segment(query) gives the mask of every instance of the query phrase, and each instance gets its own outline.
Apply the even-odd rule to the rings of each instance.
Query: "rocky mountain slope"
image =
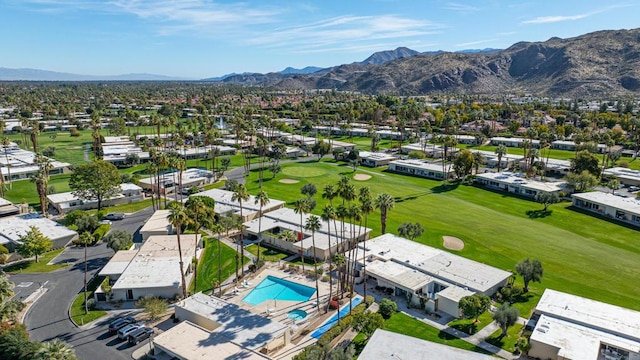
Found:
[[[274,79],[263,84],[284,88],[333,88],[371,93],[391,93],[409,95],[437,92],[454,93],[484,93],[529,92],[537,94],[583,97],[616,96],[640,92],[640,29],[600,31],[568,39],[552,38],[544,42],[519,42],[504,50],[475,53],[444,53],[433,55],[418,55],[392,60],[379,65],[359,66],[352,64],[335,67],[329,71],[310,75],[300,75],[278,81]]]

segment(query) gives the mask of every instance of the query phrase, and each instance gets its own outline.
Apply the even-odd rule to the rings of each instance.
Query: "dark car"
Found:
[[[119,318],[114,320],[109,324],[109,328],[108,328],[110,333],[114,333],[121,329],[121,328],[125,326],[136,322],[136,320],[132,317],[127,317],[123,318]]]
[[[130,344],[135,345],[144,340],[149,338],[154,332],[155,331],[151,328],[147,327],[143,327],[136,330],[129,334],[127,339]]]
[[[125,214],[123,213],[110,213],[103,217],[103,219],[108,220],[121,220],[125,218]]]

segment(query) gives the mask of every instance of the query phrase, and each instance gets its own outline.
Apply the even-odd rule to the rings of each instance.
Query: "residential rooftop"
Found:
[[[531,179],[524,178],[524,177],[514,173],[508,172],[488,172],[475,175],[477,178],[496,181],[501,183],[539,191],[551,192],[562,191],[563,189],[564,182],[543,182]]]
[[[366,251],[363,243],[359,243],[358,261],[362,262],[372,256],[386,262],[392,261],[404,267],[408,270],[418,270],[433,278],[437,278],[461,287],[481,292],[485,292],[511,276],[511,272],[503,270],[484,264],[435,248],[400,237],[393,234],[388,233],[366,241]],[[403,277],[398,268],[393,268],[398,277]],[[367,270],[371,268],[371,262],[367,262]],[[423,280],[429,280],[425,276]],[[410,273],[406,271],[405,276]]]
[[[636,180],[640,180],[640,170],[636,170],[620,167],[615,167],[611,168],[604,169],[603,175],[609,175],[614,176],[621,179]]]
[[[613,194],[596,191],[592,192],[571,194],[571,197],[594,203],[611,206],[624,211],[637,214],[640,214],[640,201],[635,198],[619,196]]]
[[[39,229],[42,234],[48,237],[53,241],[62,238],[76,235],[76,232],[52,220],[45,218],[38,214],[34,213],[30,213],[10,217],[0,218],[0,244],[11,242],[20,244],[20,237],[26,234],[32,225]]]
[[[428,360],[432,359],[445,360],[489,360],[494,358],[490,356],[457,348],[420,339],[413,337],[379,329],[374,332],[358,359],[369,360]]]

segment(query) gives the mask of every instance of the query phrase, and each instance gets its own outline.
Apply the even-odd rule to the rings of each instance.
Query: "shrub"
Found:
[[[5,246],[1,245],[0,246],[0,254],[8,254],[9,252],[9,251]]]
[[[365,301],[364,301],[367,306],[368,307],[375,302],[375,298],[373,296],[369,295],[367,297],[366,295]]]
[[[620,161],[617,165],[618,167],[627,168],[629,167],[629,163],[626,161]]]
[[[166,311],[168,307],[168,304],[166,300],[153,296],[147,296],[139,299],[136,303],[136,307],[143,308],[144,310],[143,312],[148,316],[151,321],[156,320],[160,318]]]
[[[397,305],[394,301],[384,298],[386,299],[381,300],[379,304],[379,312],[385,319],[389,319],[393,314],[397,312]]]
[[[73,210],[66,214],[64,218],[64,225],[69,226],[75,224],[77,220],[85,215],[86,215],[84,211],[78,210]]]
[[[336,310],[339,306],[339,302],[336,300],[331,300],[329,304],[329,309],[332,310]]]
[[[324,334],[321,337],[318,341],[318,344],[323,345],[328,344],[334,339],[338,336],[344,331],[351,327],[353,320],[353,316],[363,312],[366,308],[366,305],[363,303],[358,305],[352,309],[352,315],[347,315],[340,320],[340,324],[336,323],[333,327]]]
[[[75,128],[71,128],[70,131],[70,136],[73,137],[80,137],[81,135],[80,131],[79,130]]]
[[[91,298],[87,299],[87,306],[89,310],[95,310],[97,304],[95,299],[94,298]]]
[[[98,226],[98,227],[93,233],[94,240],[94,244],[99,241],[109,232],[110,228],[110,224],[102,224]]]
[[[408,158],[413,159],[423,159],[425,158],[425,154],[421,151],[412,151],[408,153]]]

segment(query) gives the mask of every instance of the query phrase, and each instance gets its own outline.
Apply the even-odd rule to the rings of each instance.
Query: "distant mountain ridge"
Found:
[[[359,64],[364,65],[372,64],[375,65],[379,65],[384,63],[390,61],[402,58],[406,58],[420,54],[418,51],[410,49],[406,47],[399,47],[393,50],[381,51],[374,53],[363,61],[359,62]]]
[[[180,78],[146,73],[114,75],[115,76],[104,76],[84,75],[27,68],[16,69],[0,67],[0,81],[102,81],[164,81],[189,80],[185,78]]]

